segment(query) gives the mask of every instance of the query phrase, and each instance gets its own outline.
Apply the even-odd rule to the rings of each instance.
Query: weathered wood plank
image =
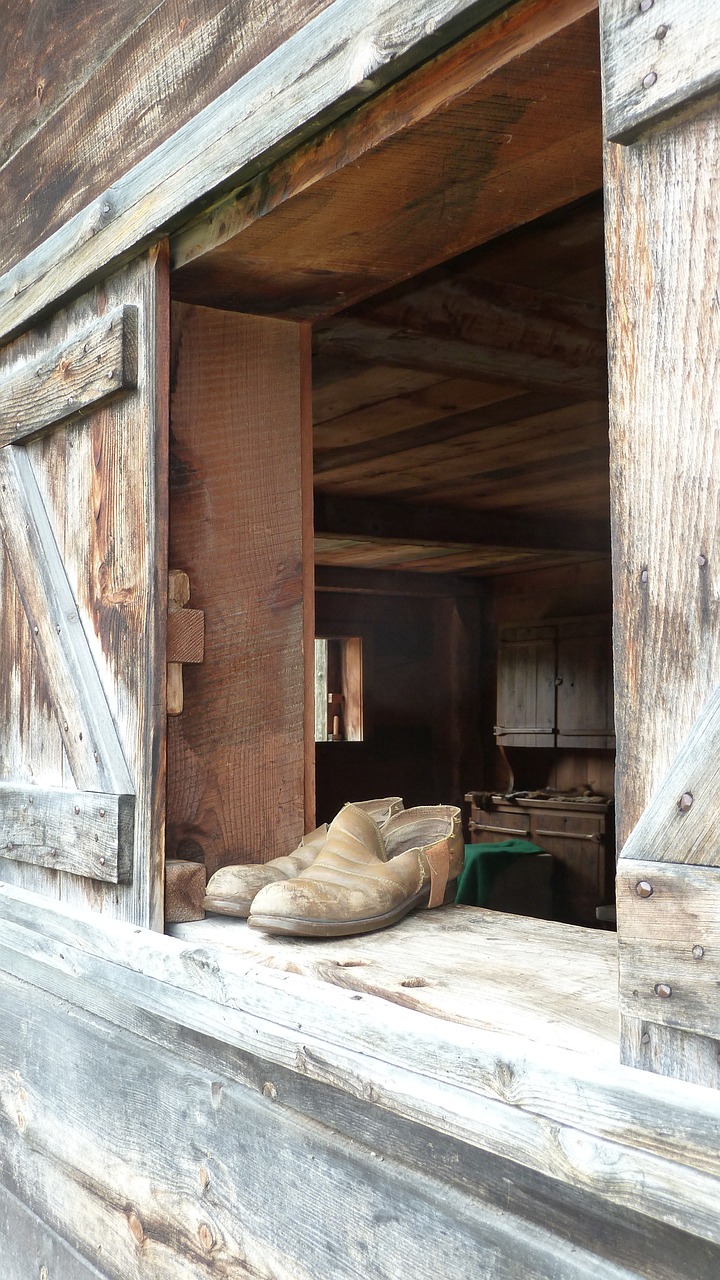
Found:
[[[590,364],[586,360],[574,364],[564,361],[561,353],[537,355],[530,350],[514,351],[505,347],[429,333],[408,323],[393,325],[355,316],[336,319],[330,325],[314,330],[314,350],[319,357],[378,363],[440,374],[449,378],[499,379],[537,390],[564,392],[579,399],[596,399],[605,391],[607,382],[604,360]]]
[[[9,370],[0,379],[0,394],[3,408],[0,423],[0,447],[23,439],[69,418],[77,417],[137,385],[137,307],[123,306],[102,317],[90,328],[38,359]]]
[[[631,3],[627,0],[600,0],[604,79],[604,108],[607,137],[625,143],[633,141],[641,132],[691,108],[720,89],[720,18],[715,5],[704,0],[656,0],[650,3]]]
[[[0,782],[0,858],[30,863],[114,884],[131,878],[133,853],[134,796],[105,795],[94,792],[51,789]]]
[[[666,863],[620,860],[617,887],[621,1010],[631,1016],[720,1039],[720,868],[677,866]],[[713,1076],[705,1082],[720,1087],[720,1064],[716,1060]]]
[[[80,618],[78,609],[28,455],[21,446],[12,445],[0,450],[0,528],[36,645],[77,788],[124,795],[133,795],[134,787],[98,671]]]
[[[77,1252],[59,1232],[51,1228],[0,1183],[0,1238],[3,1242],[3,1280],[27,1280],[29,1274],[37,1275],[42,1280],[100,1280],[107,1280],[99,1270]]]
[[[0,890],[3,968],[68,998],[78,999],[104,1016],[119,1000],[219,1040],[355,1096],[374,1097],[384,1108],[574,1185],[707,1238],[717,1235],[717,1176],[720,1172],[715,1136],[720,1104],[715,1092],[630,1071],[596,1055],[556,1047],[526,1040],[524,1017],[511,1035],[448,1022],[419,1012],[416,1002],[423,988],[402,988],[401,1004],[377,995],[372,976],[374,952],[387,938],[362,939],[365,967],[354,964],[357,939],[331,944],[334,960],[321,959],[315,978],[294,972],[303,948],[293,943],[259,952],[254,946],[218,949],[207,943],[209,924],[177,927],[201,933],[204,943],[181,943],[136,932],[121,924],[43,904],[17,890]],[[575,929],[505,916],[502,924],[517,925],[528,963],[552,976],[557,956],[548,941],[562,936],[576,961]],[[478,993],[472,1007],[481,1011],[489,980],[478,965],[480,940],[497,916],[457,908],[451,912],[477,975]],[[408,921],[391,945],[400,950],[413,934],[424,955],[433,954],[448,922],[424,915]],[[490,936],[483,956],[492,959],[497,939]],[[615,986],[614,973],[607,978],[609,999]],[[236,939],[248,933],[242,925],[234,931]],[[612,938],[601,934],[602,942],[612,950]],[[478,926],[469,944],[467,926]],[[519,988],[510,981],[510,1002]]]
[[[720,686],[712,695],[696,721],[672,764],[627,840],[621,856],[629,860],[720,867],[720,836],[717,799],[720,785]]]
[[[720,1040],[704,1036],[662,1023],[638,1018],[626,1013],[621,1021],[620,1058],[626,1065],[700,1085],[720,1088]]]
[[[354,0],[336,0],[134,167],[0,279],[0,337],[7,339],[67,296],[95,282],[177,224],[196,205],[255,175],[261,168],[419,62],[502,7],[503,0],[368,0],[360,12]]]
[[[204,660],[205,615],[202,610],[184,608],[168,612],[167,637],[167,659],[169,663],[200,663]]]
[[[184,669],[184,712],[168,724],[168,855],[184,857],[185,841],[203,851],[209,876],[223,863],[262,861],[288,852],[307,830],[303,817],[304,775],[303,540],[304,536],[303,413],[300,325],[179,304],[173,306],[172,441],[170,548],[172,564],[183,564],[192,582],[193,603],[206,614],[205,663]],[[188,610],[168,615],[170,625]]]
[[[173,238],[174,288],[183,300],[296,319],[325,316],[601,187],[601,109],[597,0],[522,0],[340,120],[217,205]]]
[[[387,1280],[408,1269],[421,1280],[437,1276],[437,1254],[452,1280],[515,1280],[520,1272],[531,1280],[676,1280],[689,1267],[694,1280],[714,1280],[718,1248],[620,1207],[609,1217],[602,1201],[585,1188],[566,1188],[420,1124],[398,1119],[362,1096],[358,1081],[352,1091],[330,1087],[193,1033],[111,999],[104,1011],[68,1006],[42,991],[35,992],[39,1017],[26,1025],[26,986],[4,974],[0,983],[3,1035],[0,1047],[0,1129],[9,1156],[6,1179],[11,1189],[61,1235],[70,1231],[79,1254],[99,1262],[107,1280],[230,1280],[241,1271],[286,1280],[301,1276],[361,1280],[369,1274]],[[123,1097],[122,1108],[92,1067],[100,1056]],[[55,1070],[70,1052],[76,1072]],[[148,1092],[147,1080],[163,1080],[161,1091]]]
[[[137,307],[140,316],[137,389],[89,413],[85,426],[61,425],[26,444],[0,449],[0,460],[17,454],[30,462],[73,601],[59,612],[60,637],[49,622],[49,645],[61,641],[68,625],[82,630],[101,691],[92,708],[105,704],[119,742],[132,785],[116,790],[121,794],[136,793],[133,883],[108,884],[5,859],[2,879],[71,902],[83,902],[108,915],[163,928],[162,876],[165,781],[165,646],[167,535],[168,268],[166,248],[160,246],[51,319],[47,325],[26,334],[0,354],[0,368],[36,358],[92,324],[101,312],[126,305]],[[0,696],[11,719],[2,732],[3,781],[109,792],[117,789],[94,783],[75,782],[58,732],[59,760],[55,759],[54,737],[47,730],[49,708],[56,703],[57,691],[33,674],[37,646],[20,642],[15,621],[0,614],[0,650],[12,662],[9,692],[0,679]],[[57,601],[37,599],[42,618],[57,608]],[[23,522],[13,519],[14,537],[28,537]],[[22,699],[17,699],[15,670],[19,667]],[[27,576],[39,576],[33,564]],[[92,756],[87,767],[100,767]],[[38,597],[38,583],[29,585]],[[27,637],[37,641],[30,626]]]

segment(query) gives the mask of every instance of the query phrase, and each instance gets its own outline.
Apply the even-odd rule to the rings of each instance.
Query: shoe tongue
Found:
[[[387,862],[387,854],[383,838],[376,822],[371,816],[352,804],[346,804],[328,827],[328,848],[332,844],[341,847],[343,852],[357,860],[368,861],[378,860]]]

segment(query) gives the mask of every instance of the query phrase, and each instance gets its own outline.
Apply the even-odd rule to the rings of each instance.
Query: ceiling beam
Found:
[[[396,570],[374,570],[362,568],[343,568],[317,565],[315,569],[315,591],[322,592],[419,597],[454,597],[458,596],[483,597],[485,589],[479,579],[443,574],[426,575]]]
[[[469,285],[450,279],[353,315],[339,317],[315,330],[313,348],[316,361],[345,359],[353,361],[410,368],[451,378],[472,378],[513,383],[522,388],[560,392],[589,398],[607,395],[607,361],[603,309],[517,286],[491,284]]]
[[[370,462],[396,454],[517,422],[565,409],[578,399],[565,393],[527,392],[478,408],[375,438],[316,452],[314,456],[314,471],[316,475]]]
[[[449,545],[455,544],[551,551],[583,552],[602,555],[609,554],[610,535],[609,522],[551,517],[529,518],[504,511],[488,512],[461,510],[451,506],[435,507],[315,494],[315,530],[317,534]]]

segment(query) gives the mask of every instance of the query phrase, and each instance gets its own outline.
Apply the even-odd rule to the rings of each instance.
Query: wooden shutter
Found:
[[[165,250],[155,248],[0,352],[0,847],[0,879],[66,901],[89,904],[113,916],[151,927],[162,927],[165,725],[165,636],[167,541],[168,266]]]

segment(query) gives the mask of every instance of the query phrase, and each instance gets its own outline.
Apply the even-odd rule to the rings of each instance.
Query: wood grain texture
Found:
[[[63,420],[82,415],[95,406],[137,385],[137,313],[134,307],[120,307],[80,335],[73,336],[59,348],[39,359],[9,370],[0,382],[3,409],[0,424],[0,446],[19,441]]]
[[[205,916],[203,904],[206,887],[206,869],[202,864],[171,859],[165,859],[165,924],[203,920]]]
[[[162,925],[162,861],[164,826],[166,568],[167,502],[168,254],[160,247],[1,353],[2,365],[36,358],[105,313],[129,304],[139,313],[138,388],[121,399],[93,411],[81,428],[63,425],[24,446],[6,446],[0,459],[19,457],[31,468],[69,591],[68,602],[58,613],[59,638],[49,622],[59,605],[53,593],[38,603],[37,634],[48,625],[48,645],[64,640],[63,631],[74,626],[90,657],[100,692],[90,700],[95,718],[104,704],[124,759],[130,786],[106,787],[98,781],[76,782],[59,734],[60,757],[52,735],[44,748],[39,737],[58,691],[36,682],[35,667],[27,667],[28,645],[16,639],[16,623],[5,641],[15,671],[22,668],[21,687],[33,690],[31,719],[10,693],[8,739],[22,745],[11,749],[3,768],[4,781],[50,786],[136,794],[133,883],[109,887],[73,876],[4,860],[3,878],[55,897],[87,903],[106,914],[157,927]],[[35,600],[43,565],[27,563],[30,596]],[[87,743],[83,724],[78,724],[73,770]],[[13,520],[13,537],[23,537],[27,526]],[[70,704],[66,742],[78,713]],[[88,769],[106,766],[91,753]]]
[[[134,796],[103,795],[96,792],[41,788],[0,782],[0,857],[66,872],[109,883],[129,880],[132,873],[133,851]]]
[[[528,0],[504,7],[500,16],[349,115],[177,234],[173,248],[176,287],[187,300],[301,319],[326,315],[601,187],[601,131],[597,11],[592,0]]]
[[[356,1090],[350,1094],[183,1028],[114,999],[98,1010],[96,991],[82,983],[83,1009],[43,990],[36,993],[40,1019],[25,1028],[26,983],[2,976],[2,1137],[11,1157],[7,1177],[15,1205],[20,1197],[47,1220],[44,1242],[72,1233],[79,1264],[72,1279],[100,1275],[84,1258],[100,1265],[106,1280],[229,1280],[240,1272],[283,1279],[332,1275],[340,1280],[360,1280],[368,1274],[389,1280],[407,1267],[421,1280],[437,1275],[437,1251],[453,1280],[516,1280],[519,1265],[526,1280],[672,1280],[714,1280],[718,1248],[631,1210],[614,1208],[610,1222],[603,1201],[585,1188],[570,1188],[416,1122],[400,1120]],[[123,1115],[91,1070],[100,1054],[124,1096]],[[69,1049],[77,1070],[54,1081],[53,1068]],[[163,1089],[148,1098],[147,1079],[163,1080]],[[426,1247],[430,1229],[436,1249]],[[37,1227],[28,1243],[41,1239]]]
[[[630,1206],[649,1219],[712,1241],[717,1233],[717,1098],[714,1092],[614,1066],[614,1042],[595,1036],[591,1053],[557,1048],[557,1020],[551,1018],[539,1040],[527,1040],[523,1017],[508,1034],[461,1025],[419,1011],[427,996],[437,1000],[441,989],[398,982],[417,975],[429,952],[440,955],[445,936],[450,975],[457,973],[457,946],[472,956],[472,971],[479,990],[491,990],[495,973],[509,998],[508,1015],[519,988],[493,956],[499,934],[491,929],[481,950],[477,944],[496,919],[491,912],[424,913],[397,930],[363,940],[361,957],[352,938],[310,954],[295,942],[246,946],[243,925],[213,930],[208,922],[177,927],[189,941],[139,936],[122,924],[55,907],[41,911],[17,889],[0,892],[4,924],[0,943],[4,971],[66,999],[71,992],[107,1020],[129,1004],[130,1028],[146,1015],[163,1020],[165,1037],[173,1024],[216,1039],[264,1061],[262,1080],[273,1082],[267,1063],[354,1097],[371,1097],[386,1111],[511,1161],[613,1204]],[[560,965],[578,981],[573,929],[504,916],[505,938],[512,922],[526,942],[513,948],[535,972],[535,1009],[557,1007],[557,974],[539,990],[538,977]],[[598,1002],[614,1005],[614,941],[608,934],[588,934],[583,961],[596,976],[585,989]],[[570,1026],[590,1001],[576,996],[565,1005]],[[374,967],[395,948],[394,979]],[[231,947],[213,945],[225,933]],[[39,1113],[27,1107],[31,1127]],[[482,1012],[481,996],[471,1006]],[[468,950],[468,927],[475,939]],[[144,1138],[143,1151],[155,1149]]]
[[[689,867],[622,859],[619,865],[617,886],[621,1011],[627,1015],[720,1040],[720,968],[717,961],[720,950],[720,869],[713,867]],[[714,1071],[705,1083],[720,1087],[720,1066],[716,1059]],[[644,897],[648,884],[653,892]]]
[[[0,147],[0,203],[13,210],[13,235],[0,249],[2,269],[9,267],[92,200],[326,6],[327,0],[211,0],[199,0],[189,11],[173,0],[87,0],[80,12],[72,0],[38,0],[29,11],[24,0],[10,0],[7,7],[20,12],[8,18],[0,64],[5,106]]]
[[[0,337],[7,338],[28,325],[31,320],[123,263],[176,223],[194,206],[251,177],[329,121],[336,118],[498,8],[499,0],[370,0],[359,11],[353,0],[336,0],[134,166],[0,278]]]
[[[189,840],[202,849],[209,875],[224,862],[263,861],[289,851],[303,835],[304,784],[303,525],[301,337],[298,325],[179,305],[173,308],[173,368],[170,549],[172,564],[183,564],[191,580],[193,604],[206,612],[205,662],[184,672],[184,712],[169,723],[168,850],[171,857]]]
[[[606,136],[611,140],[628,143],[636,139],[640,133],[696,106],[720,89],[720,22],[714,6],[702,0],[658,0],[646,8],[620,0],[600,0],[603,57]]]
[[[8,446],[0,452],[0,528],[28,621],[32,628],[38,652],[75,784],[81,789],[132,795],[134,787],[112,714],[75,599],[27,451],[19,446]]]
[[[178,664],[189,663],[201,663],[204,659],[205,615],[202,610],[184,608],[176,611],[170,610],[168,614],[167,635],[167,662]]]
[[[55,1280],[106,1280],[100,1271],[81,1256],[63,1236],[51,1228],[19,1199],[12,1195],[4,1186],[0,1184],[0,1238],[4,1243],[4,1280],[26,1280],[30,1267],[41,1277],[44,1271]]]
[[[615,709],[618,738],[618,837],[623,846],[720,681],[720,605],[715,585],[718,568],[717,508],[720,501],[720,441],[715,425],[720,372],[720,317],[714,305],[715,280],[720,272],[720,234],[714,182],[720,150],[720,115],[715,112],[678,124],[629,148],[610,145],[607,158],[607,244],[609,283],[609,327],[615,665]]]

